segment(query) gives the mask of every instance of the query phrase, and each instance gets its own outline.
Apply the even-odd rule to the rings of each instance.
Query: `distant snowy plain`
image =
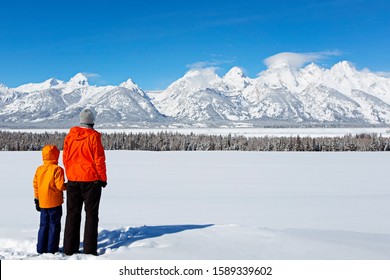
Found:
[[[304,137],[308,136],[313,137],[332,137],[343,136],[349,134],[354,135],[363,133],[368,134],[376,134],[381,135],[384,137],[390,137],[390,127],[367,127],[345,128],[254,128],[250,127],[234,128],[223,127],[217,128],[175,128],[171,127],[153,128],[128,128],[106,129],[97,127],[97,131],[104,133],[124,133],[128,134],[131,133],[157,133],[162,132],[183,134],[188,135],[192,133],[197,135],[201,134],[206,135],[220,135],[225,136],[229,134],[233,136],[258,137],[270,136],[279,137],[294,137],[299,136]],[[38,133],[46,132],[50,133],[59,132],[67,133],[70,129],[13,129],[1,128],[2,131],[14,131]]]
[[[390,259],[390,198],[389,177],[390,155],[384,152],[317,153],[281,152],[167,152],[107,151],[108,185],[103,191],[101,202],[99,232],[99,257],[81,254],[66,257],[63,253],[38,255],[35,250],[39,218],[33,204],[32,180],[36,167],[41,164],[41,152],[0,152],[1,185],[0,190],[0,259],[75,260],[81,259],[122,260],[136,259],[140,260],[189,259],[208,260],[255,259],[282,260],[327,260],[358,259],[369,260]],[[64,203],[63,226],[67,209]]]

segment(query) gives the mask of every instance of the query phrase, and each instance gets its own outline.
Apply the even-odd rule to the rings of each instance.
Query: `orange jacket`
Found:
[[[42,156],[44,164],[38,167],[36,170],[33,182],[34,193],[34,197],[39,200],[39,206],[42,208],[51,208],[62,205],[63,201],[63,192],[66,188],[64,184],[64,171],[58,164],[58,160],[60,152],[56,146],[50,145],[45,145],[42,150]]]
[[[64,141],[63,156],[63,161],[65,168],[67,179],[70,181],[86,182],[99,180],[107,182],[106,170],[105,155],[100,133],[91,128],[79,127],[72,127],[70,130]]]

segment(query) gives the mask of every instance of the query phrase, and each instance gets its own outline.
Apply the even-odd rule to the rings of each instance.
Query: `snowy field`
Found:
[[[99,237],[99,257],[80,254],[68,257],[60,253],[38,255],[35,250],[39,216],[34,207],[32,181],[36,167],[41,164],[41,152],[0,152],[1,185],[0,190],[0,259],[10,260],[14,259],[55,260],[59,259],[142,260],[218,260],[344,260],[371,260],[390,259],[390,197],[389,178],[390,154],[385,152],[373,153],[346,153],[228,152],[163,152],[107,151],[108,185],[103,191],[101,203]]]

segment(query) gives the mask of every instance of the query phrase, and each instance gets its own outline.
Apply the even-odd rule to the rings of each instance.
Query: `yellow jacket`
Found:
[[[63,201],[63,192],[66,188],[64,181],[64,171],[58,164],[58,160],[60,152],[56,146],[52,145],[45,145],[42,150],[42,156],[44,164],[38,167],[35,173],[33,183],[34,193],[34,197],[39,200],[39,206],[42,208],[51,208],[62,205]]]

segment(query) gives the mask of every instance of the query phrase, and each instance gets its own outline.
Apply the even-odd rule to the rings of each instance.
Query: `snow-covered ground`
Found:
[[[0,152],[0,224],[0,259],[76,260],[81,259],[123,260],[136,259],[141,260],[188,259],[209,260],[277,260],[296,259],[313,260],[356,259],[369,260],[390,259],[390,197],[389,178],[390,154],[385,152],[373,153],[353,152],[349,153],[225,152],[163,152],[107,151],[108,185],[103,191],[101,202],[98,257],[80,254],[68,257],[60,253],[38,255],[35,250],[39,218],[39,213],[34,210],[32,180],[36,167],[41,164],[41,152]]]

